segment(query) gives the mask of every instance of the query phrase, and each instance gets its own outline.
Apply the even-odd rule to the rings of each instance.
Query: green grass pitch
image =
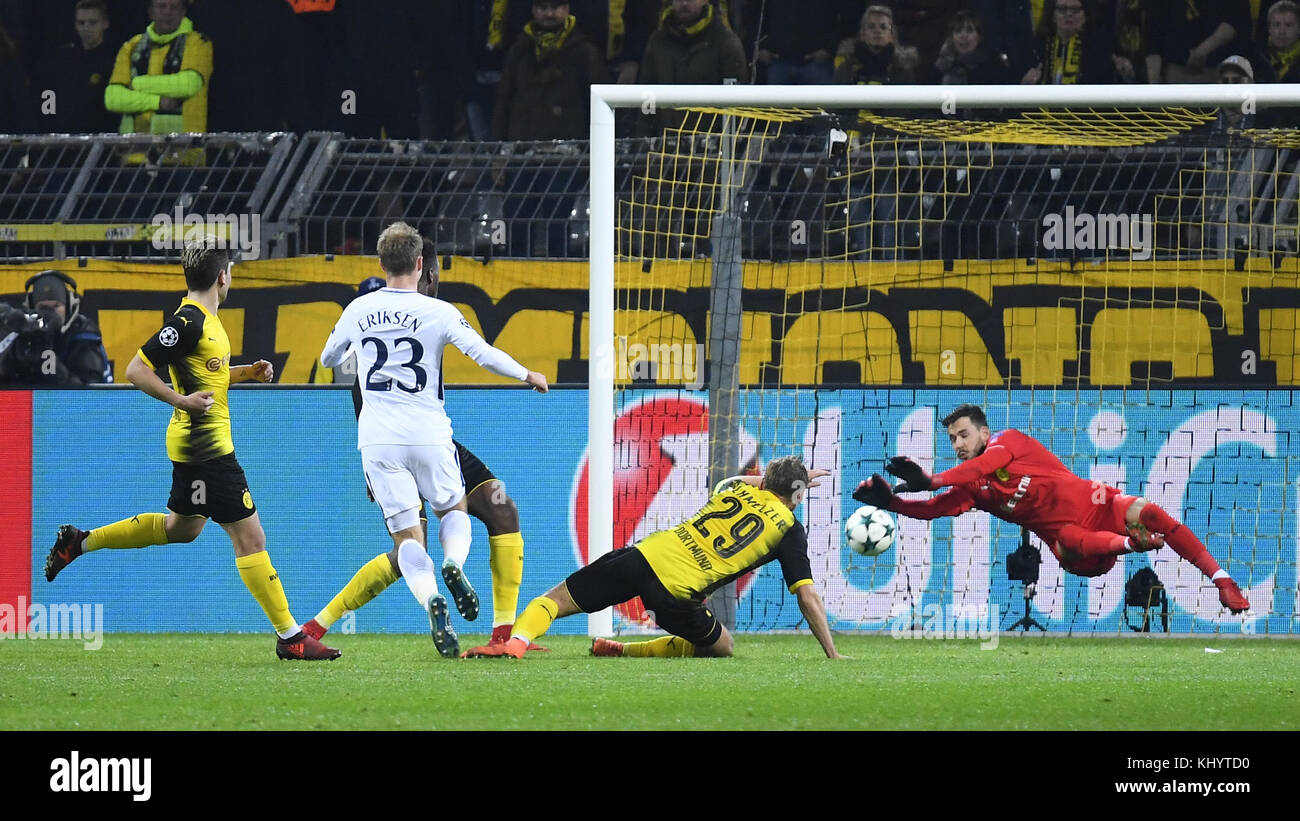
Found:
[[[978,641],[897,640],[887,637],[837,636],[837,643],[850,660],[830,662],[810,636],[738,636],[735,659],[597,659],[587,655],[587,638],[548,635],[549,654],[530,653],[526,659],[447,660],[438,657],[426,635],[330,636],[345,655],[333,663],[279,662],[273,656],[273,639],[263,636],[220,634],[108,634],[98,651],[86,651],[79,641],[0,640],[0,729],[767,729],[1300,729],[1296,692],[1300,683],[1300,645],[1291,640],[1230,640],[1209,636],[1173,639],[1002,638],[996,649],[982,650]],[[485,637],[462,635],[463,648]]]

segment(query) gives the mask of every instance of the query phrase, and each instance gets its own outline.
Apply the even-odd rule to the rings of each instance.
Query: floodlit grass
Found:
[[[982,650],[978,641],[931,641],[839,636],[836,643],[852,660],[828,662],[810,636],[739,636],[736,659],[597,659],[587,655],[588,639],[569,636],[545,637],[553,653],[530,653],[526,659],[445,660],[437,656],[427,636],[329,636],[344,658],[330,663],[279,662],[267,636],[219,634],[108,634],[101,649],[87,652],[79,641],[0,640],[0,729],[1093,729],[1299,729],[1300,643],[1288,640],[1003,638],[996,649]],[[463,648],[482,642],[483,636],[462,636]]]

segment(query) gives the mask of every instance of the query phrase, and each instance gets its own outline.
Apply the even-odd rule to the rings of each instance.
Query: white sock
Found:
[[[277,630],[277,633],[281,639],[287,639],[291,638],[300,632],[301,632],[301,627],[295,621],[292,626],[287,630],[282,632]]]
[[[458,510],[452,510],[443,515],[440,520],[439,537],[443,550],[445,560],[454,562],[458,567],[462,567],[469,554],[472,538],[472,532],[470,520],[466,512]]]
[[[432,561],[423,547],[415,540],[409,539],[402,542],[398,548],[398,562],[402,575],[415,598],[422,608],[426,607],[429,599],[438,590]]]
[[[1229,574],[1225,570],[1219,569],[1211,578],[1212,582],[1217,580],[1221,578],[1230,578]]]

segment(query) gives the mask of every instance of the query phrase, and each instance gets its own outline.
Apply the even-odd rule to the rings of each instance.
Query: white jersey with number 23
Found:
[[[452,304],[411,291],[386,287],[356,298],[346,307],[326,343],[320,359],[325,368],[339,366],[350,350],[357,354],[357,373],[364,399],[358,423],[358,448],[378,444],[422,445],[451,443],[452,427],[444,408],[442,368],[443,349],[450,343],[481,366],[499,375],[525,381],[528,371],[507,354],[484,341]]]

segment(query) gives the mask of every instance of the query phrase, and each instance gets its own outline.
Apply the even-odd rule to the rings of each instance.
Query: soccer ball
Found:
[[[848,519],[845,528],[845,534],[848,545],[854,552],[866,556],[876,556],[889,549],[894,543],[896,536],[896,522],[888,512],[870,505],[859,507]]]

